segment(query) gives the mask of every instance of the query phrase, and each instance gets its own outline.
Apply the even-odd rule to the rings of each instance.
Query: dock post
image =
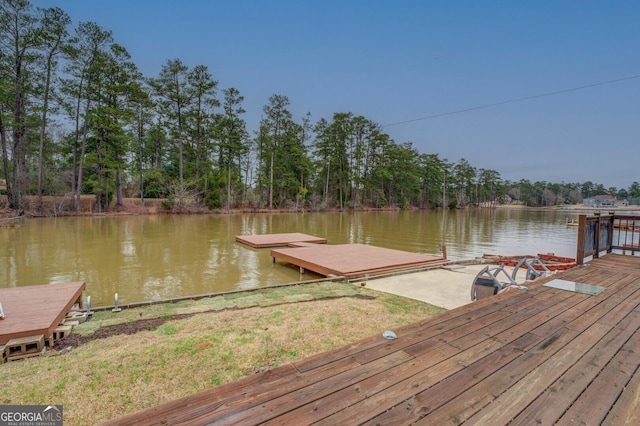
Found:
[[[584,264],[585,253],[587,244],[586,240],[587,224],[586,215],[580,214],[578,220],[577,248],[576,259],[576,263],[578,267]]]
[[[91,302],[91,296],[87,296],[86,301],[86,312],[87,316],[92,316],[93,314]]]
[[[119,308],[118,303],[118,293],[115,293],[114,300],[114,307],[112,310],[112,312],[116,313],[121,311],[121,308]]]
[[[443,260],[447,260],[447,254],[446,245],[443,243],[439,243],[438,245],[438,249],[441,253],[442,251],[442,258]]]

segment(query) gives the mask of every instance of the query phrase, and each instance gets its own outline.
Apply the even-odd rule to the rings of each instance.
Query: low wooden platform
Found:
[[[41,335],[47,340],[75,303],[81,304],[81,297],[85,287],[85,282],[72,282],[10,288],[0,288],[0,299],[3,305],[5,318],[0,321],[0,345],[4,345],[12,339]]]
[[[324,244],[328,243],[326,239],[300,233],[283,233],[279,234],[247,235],[235,237],[236,241],[250,246],[256,248],[286,247],[288,244],[304,242],[305,243]]]
[[[640,415],[640,257],[608,255],[592,261],[588,267],[579,267],[534,281],[527,291],[511,290],[395,330],[397,340],[385,340],[380,333],[367,339],[290,364],[114,420],[112,424],[144,425],[151,424],[185,425],[189,424],[244,425],[267,424],[369,425],[514,424],[570,424],[603,425],[639,424]],[[605,291],[594,297],[542,285],[557,278],[606,287]]]
[[[314,246],[315,244],[316,243],[302,242],[293,242],[287,244],[287,247],[294,247],[292,248],[299,247],[305,247]]]
[[[309,270],[319,274],[327,276],[332,275],[350,277],[368,274],[372,274],[442,262],[447,259],[440,257],[378,247],[362,244],[343,244],[341,245],[314,245],[303,247],[276,249],[271,250],[271,255],[274,259],[292,264],[305,270]]]

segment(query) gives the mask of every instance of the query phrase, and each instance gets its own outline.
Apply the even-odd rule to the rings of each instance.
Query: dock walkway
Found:
[[[282,247],[292,244],[299,243],[327,244],[327,240],[324,238],[314,236],[300,233],[282,233],[280,234],[243,235],[235,237],[236,241],[254,248],[259,248]]]
[[[377,274],[407,268],[411,268],[447,262],[443,257],[390,249],[363,244],[315,245],[301,247],[276,249],[272,249],[270,253],[273,259],[292,264],[301,268],[301,272],[308,270],[326,276],[341,276],[348,277],[361,276],[369,274]]]
[[[112,424],[297,424],[341,425],[356,424],[492,424],[639,424],[640,417],[640,257],[608,255],[583,266],[530,282],[528,291],[513,290],[457,308],[435,317],[394,330],[398,339],[386,341],[380,334],[346,346],[114,420]],[[595,296],[548,287],[543,284],[557,279],[604,287],[605,291]]]

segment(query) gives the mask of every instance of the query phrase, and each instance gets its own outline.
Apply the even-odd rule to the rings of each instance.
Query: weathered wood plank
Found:
[[[341,424],[354,422],[356,418],[361,420],[373,410],[373,406],[378,406],[378,411],[383,412],[393,408],[396,404],[400,404],[404,400],[398,400],[398,395],[406,395],[409,389],[413,389],[416,393],[450,375],[467,367],[479,359],[487,356],[503,347],[503,344],[494,339],[480,338],[481,342],[472,344],[456,355],[412,377],[410,381],[406,380],[396,386],[390,387],[383,393],[373,396],[367,394],[367,399],[329,418],[323,420],[320,424]]]
[[[533,307],[542,301],[551,298],[556,293],[553,293],[551,288],[538,286],[534,288],[531,284],[527,283],[529,285],[531,293],[526,297],[505,306],[502,310],[513,313],[519,312],[526,309]]]
[[[567,328],[581,331],[591,324],[597,321],[603,325],[610,325],[619,321],[619,317],[626,314],[624,308],[638,301],[629,297],[638,297],[640,293],[637,288],[627,286],[611,297],[603,299],[602,302],[585,311],[566,325]]]
[[[479,424],[567,423],[575,421],[589,424],[601,421],[610,425],[638,423],[640,402],[640,257],[607,255],[585,267],[580,267],[528,283],[529,290],[508,292],[452,310],[442,315],[395,329],[398,339],[385,341],[380,334],[275,370],[259,378],[249,378],[137,413],[112,423],[217,424],[363,424]],[[602,286],[607,289],[596,297],[546,287],[542,284],[556,278]]]
[[[573,366],[519,414],[513,421],[517,424],[554,424],[573,403],[584,391],[601,371],[621,349],[624,345],[637,330],[636,318],[628,311],[627,316],[613,329],[580,358],[576,358]],[[610,403],[605,408],[609,409]],[[590,422],[595,421],[591,417]],[[598,397],[601,396],[598,390]]]
[[[612,290],[618,290],[603,293],[597,297],[586,297],[579,303],[567,309],[561,316],[551,319],[538,327],[533,332],[541,336],[548,335],[561,327],[579,328],[578,330],[584,329],[585,325],[589,325],[591,322],[580,322],[581,316],[595,307],[600,304],[599,312],[603,314],[621,300],[630,297],[637,289],[629,285],[612,286]],[[629,283],[634,281],[631,277],[626,276],[620,283]],[[611,297],[615,295],[615,300]]]
[[[388,387],[384,391],[371,395],[367,394],[361,401],[317,422],[316,425],[336,425],[360,423],[373,418],[377,414],[386,411],[403,402],[410,395],[414,395],[434,385],[449,376],[465,368],[472,359],[478,358],[498,349],[501,345],[492,340],[486,340],[474,346],[428,368],[422,370],[408,378]]]
[[[448,359],[460,351],[447,345],[440,345],[429,353],[402,364],[344,388],[324,398],[320,401],[313,401],[271,421],[266,423],[275,425],[310,424],[321,420],[331,415],[337,411],[345,409],[370,398],[382,392],[389,392],[390,387],[405,380],[412,380],[420,373]],[[330,410],[325,409],[330,406]]]
[[[486,408],[468,420],[475,422],[487,424],[507,424],[528,405],[544,391],[573,365],[576,357],[580,356],[592,346],[594,341],[599,340],[610,331],[610,327],[598,324],[594,324],[557,352],[544,361],[541,365],[535,368],[521,380],[492,401]]]
[[[494,312],[470,323],[447,330],[446,339],[442,330],[432,330],[432,334],[427,332],[417,336],[411,340],[407,339],[403,344],[403,349],[414,356],[418,356],[433,349],[435,343],[439,345],[446,343],[449,340],[455,340],[460,336],[464,336],[470,333],[475,333],[484,328],[493,324],[499,324],[501,320],[507,317],[507,314],[503,312]],[[360,354],[357,359],[361,362],[365,362],[372,357],[378,356],[376,349]],[[432,339],[436,336],[442,336],[438,339]],[[448,338],[452,333],[454,337]],[[485,337],[480,340],[485,340]],[[393,340],[394,343],[398,340]]]
[[[380,380],[388,386],[392,383],[409,378],[415,381],[415,376],[421,371],[433,365],[435,361],[440,362],[444,360],[443,355],[453,356],[456,350],[449,345],[445,345],[442,339],[433,339],[428,335],[422,335],[422,341],[407,347],[402,346],[403,350],[417,357],[412,363],[418,365],[420,370],[413,371],[408,377],[401,367],[397,367],[384,373],[380,378],[367,380],[367,383],[358,383],[358,389],[367,389],[366,393],[352,392],[351,395],[342,393],[331,396],[330,400],[324,402],[336,407],[344,405],[348,402],[355,403],[357,399],[371,398],[373,394],[379,391],[377,384]],[[481,318],[470,325],[458,327],[465,334],[472,334],[476,339],[466,339],[466,346],[462,348],[457,344],[457,352],[478,344],[492,335],[509,328],[511,324],[507,321],[502,321],[507,313],[501,312],[495,312]],[[304,407],[295,414],[306,413],[307,417],[294,419],[304,422],[308,420],[318,421],[318,412],[316,408]],[[491,341],[478,348],[479,353],[488,353],[493,349],[499,348],[501,344]],[[465,358],[460,358],[456,361],[461,369],[465,366]],[[481,333],[476,331],[485,328],[491,328],[488,332]],[[345,419],[334,419],[330,421],[341,421]],[[286,419],[293,420],[292,417],[287,416]],[[357,359],[362,362],[362,358]]]
[[[217,415],[210,413],[195,419],[199,424],[206,424],[222,422],[226,424],[253,424],[262,423],[275,417],[280,416],[294,409],[311,401],[319,400],[347,386],[353,382],[358,382],[414,358],[403,352],[395,352],[386,357],[342,373],[330,376],[309,386],[273,398],[266,404],[254,404],[251,410],[243,409],[237,409],[230,413],[224,413],[224,415]],[[319,407],[321,409],[327,409],[320,400]]]
[[[628,325],[626,321],[624,325],[636,330],[621,350],[617,351],[600,373],[586,388],[556,424],[563,425],[588,424],[600,424],[605,418],[609,411],[625,388],[633,374],[637,371],[640,360],[640,352],[634,350],[640,337],[640,332],[637,328],[637,324]],[[630,314],[633,318],[631,322],[635,322],[640,315],[640,307]],[[592,364],[584,368],[593,369]],[[603,389],[608,389],[604,393]]]
[[[363,363],[380,355],[380,345],[392,345],[395,350],[402,349],[429,338],[434,338],[458,327],[465,327],[469,324],[484,317],[492,315],[502,307],[502,303],[493,303],[477,304],[472,304],[450,311],[446,317],[434,317],[418,323],[398,328],[395,333],[403,338],[389,342],[382,339],[380,334],[349,345],[316,355],[295,363],[296,367],[299,371],[308,371],[346,356],[355,356],[360,353],[364,353],[360,359]],[[496,319],[503,318],[504,314],[500,313]],[[369,351],[374,351],[369,355],[365,355]]]
[[[621,395],[614,403],[612,408],[602,423],[604,426],[633,425],[640,424],[640,363],[637,364],[635,371],[631,374],[631,378],[622,391]],[[628,341],[628,350],[637,354],[640,353],[640,337],[636,336]]]
[[[604,257],[592,260],[589,265],[600,269],[605,269],[616,272],[627,271],[632,273],[637,272],[637,256],[629,256],[613,255],[609,255]]]
[[[510,362],[501,365],[499,370],[482,381],[465,391],[461,392],[447,403],[429,413],[414,424],[420,425],[427,425],[460,424],[482,410],[498,397],[503,392],[517,383],[550,356],[555,353],[576,337],[577,333],[565,329],[561,329],[547,337],[520,357]]]
[[[427,415],[432,411],[454,398],[461,392],[480,382],[498,370],[506,363],[511,361],[520,356],[528,349],[539,343],[542,339],[538,336],[526,334],[516,340],[502,347],[471,363],[467,367],[448,377],[428,389],[393,407],[384,413],[363,424],[374,425],[400,425],[411,424]]]
[[[535,310],[525,310],[518,315],[527,315],[527,320],[519,323],[515,323],[498,336],[496,338],[506,343],[512,341],[516,338],[527,333],[539,325],[559,316],[563,313],[570,307],[574,306],[582,300],[583,296],[572,294],[568,292],[558,294],[554,295],[555,297],[548,299],[537,304]]]

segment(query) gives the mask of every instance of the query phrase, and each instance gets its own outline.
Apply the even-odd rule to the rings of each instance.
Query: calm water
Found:
[[[313,274],[300,274],[297,269],[272,263],[268,249],[255,250],[235,242],[235,235],[298,232],[327,238],[329,244],[362,243],[383,247],[430,254],[439,253],[439,244],[445,243],[449,259],[468,259],[486,254],[531,254],[552,252],[558,255],[576,257],[576,227],[566,227],[566,218],[577,216],[569,211],[542,211],[497,209],[476,211],[448,211],[275,214],[139,216],[30,219],[3,223],[0,227],[0,287],[26,286],[54,282],[85,281],[94,306],[113,304],[113,296],[117,291],[121,304],[214,292],[254,288],[315,278]]]

